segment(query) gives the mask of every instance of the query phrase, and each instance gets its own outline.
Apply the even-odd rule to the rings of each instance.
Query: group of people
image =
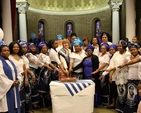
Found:
[[[81,38],[77,37],[76,33],[71,33],[70,40],[64,39],[61,34],[57,35],[56,38],[51,40],[47,43],[43,41],[40,42],[37,47],[32,42],[28,43],[24,41],[20,40],[16,41],[10,43],[9,46],[4,43],[1,43],[0,50],[0,101],[0,112],[17,113],[34,113],[33,109],[38,109],[42,107],[47,107],[51,105],[51,102],[49,84],[52,80],[58,80],[58,74],[69,76],[73,76],[79,79],[92,79],[95,83],[95,93],[94,106],[97,107],[101,105],[108,106],[108,108],[116,108],[117,111],[123,113],[132,113],[137,111],[138,104],[140,100],[140,96],[138,92],[138,84],[140,83],[141,75],[141,64],[140,47],[138,43],[137,37],[133,37],[133,42],[128,42],[124,40],[120,40],[117,44],[114,44],[108,40],[110,38],[108,33],[103,32],[100,39],[94,37],[90,42],[88,37]]]

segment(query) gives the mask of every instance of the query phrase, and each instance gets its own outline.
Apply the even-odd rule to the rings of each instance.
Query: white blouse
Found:
[[[140,63],[134,63],[136,64],[128,65],[129,69],[128,71],[128,75],[127,79],[130,80],[139,80],[138,72],[138,68]],[[128,62],[131,61],[130,56],[126,58],[128,61]]]
[[[70,62],[72,62],[73,63],[73,67],[77,66],[78,64],[82,62],[83,58],[86,57],[85,51],[83,49],[81,54],[77,54],[74,52],[73,51],[70,55]],[[79,69],[74,72],[80,73],[81,71],[82,73],[82,68]]]
[[[61,64],[58,54],[57,50],[56,52],[52,47],[49,52],[49,56],[52,62],[53,61],[58,63],[56,64]]]
[[[126,62],[128,61],[125,59],[131,55],[130,53],[126,51],[125,53],[121,54],[120,54],[118,50],[113,56],[111,61],[112,63],[111,64],[111,68],[114,68],[115,66],[116,69],[113,75],[114,80],[116,83],[117,84],[123,84],[127,82],[128,71],[128,67],[126,66],[120,69],[121,68],[116,68],[121,65],[122,65]]]
[[[38,60],[43,63],[46,64],[50,64],[51,62],[50,58],[48,58],[50,57],[45,54],[41,53],[38,55]]]
[[[28,58],[24,55],[22,56],[25,66],[26,64],[26,68],[29,69],[29,62]]]
[[[44,64],[42,62],[38,61],[38,57],[34,55],[31,53],[27,53],[26,56],[28,58],[29,62],[29,66],[36,69],[39,67],[42,67]]]
[[[94,48],[93,54],[97,56],[99,56],[100,52],[99,51],[99,46],[96,47],[98,48]],[[93,46],[93,45],[92,44],[92,46]]]
[[[105,71],[107,69],[110,59],[109,54],[108,53],[104,54],[102,57],[101,54],[100,54],[98,58],[99,58],[99,66],[100,68],[103,63],[107,63],[107,65],[102,69],[99,71]]]

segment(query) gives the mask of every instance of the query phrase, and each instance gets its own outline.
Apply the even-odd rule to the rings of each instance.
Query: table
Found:
[[[95,86],[94,82],[90,80],[79,80],[75,83],[71,82],[60,83],[62,82],[56,81],[52,81],[50,84],[51,97],[52,101],[52,112],[55,113],[92,113],[94,109],[94,102]]]

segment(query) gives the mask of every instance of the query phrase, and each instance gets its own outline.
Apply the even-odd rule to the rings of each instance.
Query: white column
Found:
[[[2,25],[4,33],[4,41],[8,44],[9,44],[13,41],[12,30],[12,24],[11,11],[11,7],[10,0],[2,0]]]
[[[27,30],[26,17],[26,12],[28,7],[28,3],[26,2],[19,2],[21,3],[17,3],[16,6],[18,8],[19,16],[19,25],[20,35],[20,39],[26,41],[27,41]]]
[[[119,29],[120,31],[119,22],[119,13],[120,5],[122,5],[122,1],[117,1],[119,2],[115,1],[110,1],[109,4],[111,6],[112,10],[112,37],[113,43],[116,43],[114,44],[118,43],[118,42],[120,38],[120,34]]]
[[[135,6],[135,0],[126,0],[126,37],[131,41],[133,37],[133,35],[134,37],[136,33],[135,32],[136,26],[135,21],[136,17]]]

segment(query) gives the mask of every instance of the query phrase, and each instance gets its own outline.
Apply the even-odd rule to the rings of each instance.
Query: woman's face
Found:
[[[69,44],[68,43],[64,43],[63,46],[63,48],[68,49],[69,48]]]
[[[3,47],[1,52],[1,56],[5,58],[8,58],[10,54],[10,51],[8,47]]]
[[[79,52],[81,49],[80,45],[75,45],[74,47],[76,52]]]
[[[22,49],[23,54],[27,53],[28,48],[26,47],[28,46],[23,46]]]
[[[58,45],[62,45],[62,39],[58,39],[57,42],[58,40]]]
[[[31,52],[35,52],[36,50],[36,49],[35,45],[31,45],[30,48],[30,49]]]
[[[84,40],[86,41],[83,41],[85,47],[86,46],[89,44],[88,40]]]
[[[107,51],[105,46],[101,46],[100,51],[101,49],[101,53],[106,53]]]
[[[137,38],[135,37],[133,37],[132,40],[133,43],[136,43],[137,42]]]
[[[108,37],[105,35],[103,35],[102,38],[102,42],[108,42]]]
[[[87,55],[88,57],[92,55],[93,53],[94,52],[90,49],[87,50]]]
[[[57,40],[55,41],[54,42],[52,45],[53,48],[57,48],[58,46],[58,41]]]
[[[118,46],[118,51],[120,51],[120,52],[124,51],[122,44],[119,43]]]
[[[94,44],[94,45],[98,43],[97,39],[95,38],[92,39],[92,44]]]
[[[41,52],[45,54],[47,53],[47,49],[48,50],[46,45],[42,46]]]
[[[109,52],[112,56],[116,51],[115,49],[111,47],[109,50]]]
[[[133,56],[137,56],[138,54],[138,49],[136,48],[130,48],[130,52]]]
[[[18,54],[19,50],[19,45],[18,44],[14,44],[13,48],[13,52],[14,54]]]

